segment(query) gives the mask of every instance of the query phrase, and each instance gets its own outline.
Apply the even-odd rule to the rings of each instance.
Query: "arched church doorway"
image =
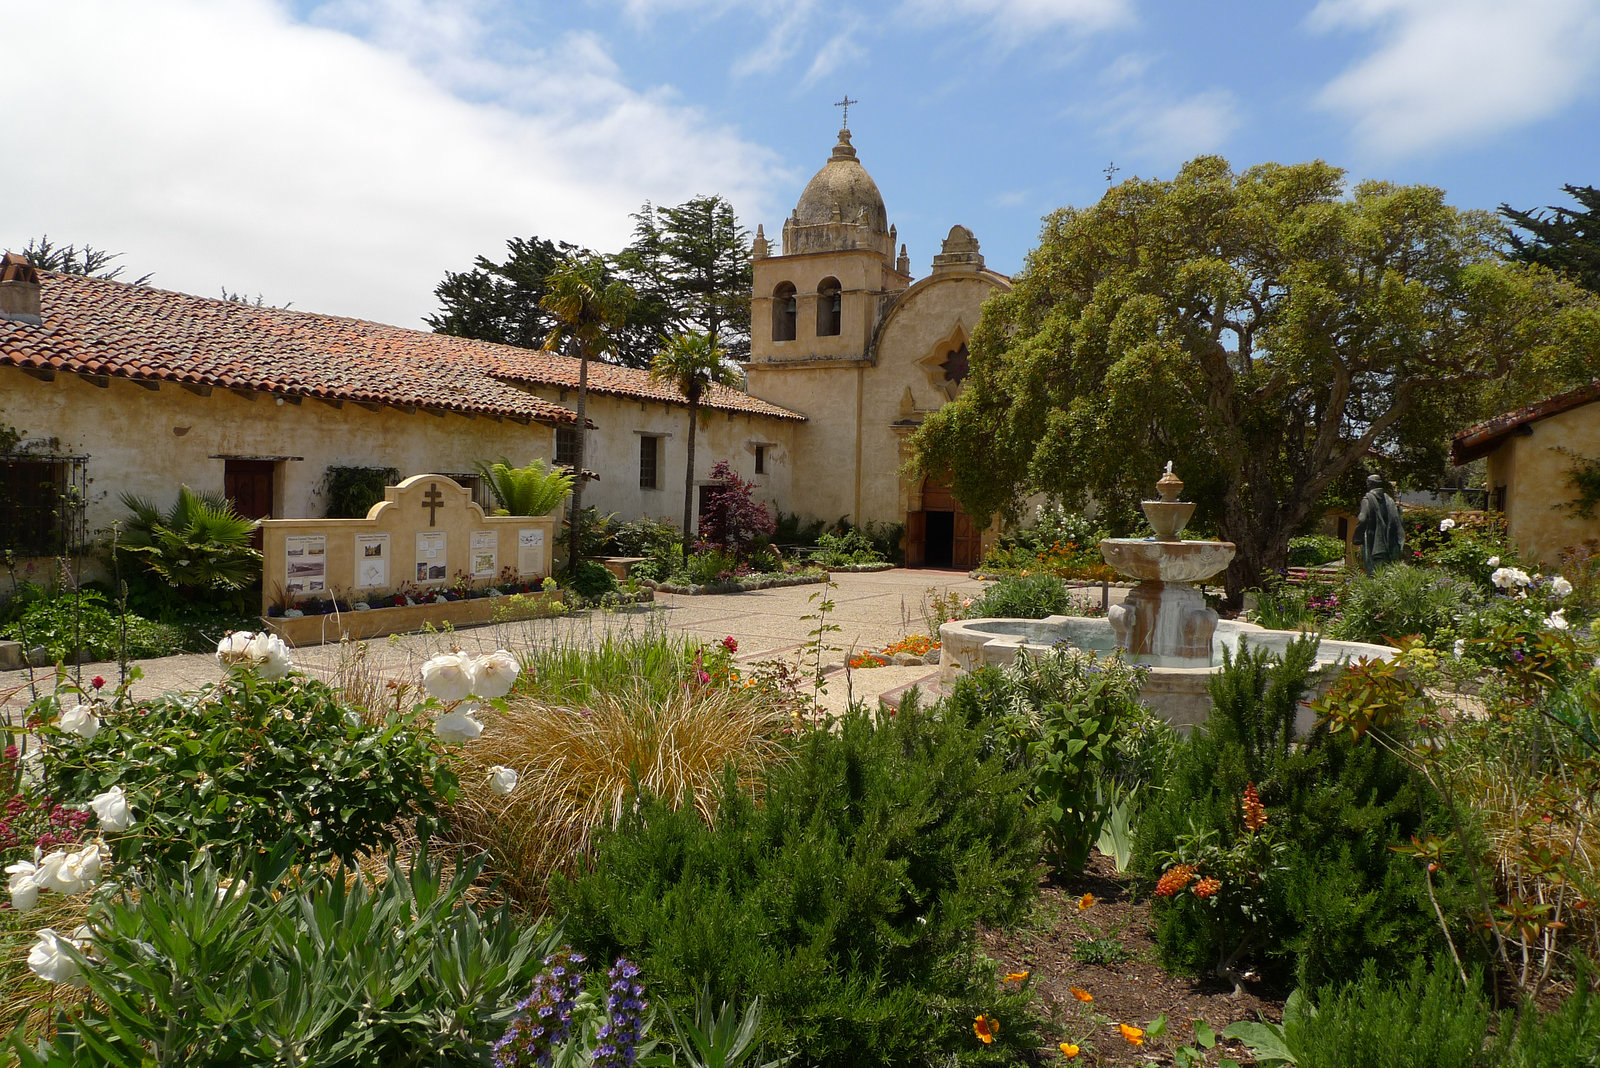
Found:
[[[981,561],[981,535],[972,519],[961,507],[948,488],[932,477],[926,477],[923,483],[921,494],[922,509],[908,512],[906,522],[906,563],[908,567],[946,568],[972,571]]]

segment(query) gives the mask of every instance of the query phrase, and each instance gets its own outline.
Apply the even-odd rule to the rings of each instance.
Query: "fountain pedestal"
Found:
[[[1193,585],[1225,570],[1237,550],[1234,542],[1178,540],[1178,535],[1196,505],[1175,499],[1183,484],[1173,473],[1169,470],[1157,484],[1162,499],[1142,502],[1143,508],[1158,536],[1148,539],[1105,539],[1099,544],[1105,561],[1120,573],[1138,580],[1121,605],[1113,606],[1107,613],[1119,647],[1146,663],[1176,667],[1197,667],[1209,664],[1219,615],[1205,604],[1203,593]]]

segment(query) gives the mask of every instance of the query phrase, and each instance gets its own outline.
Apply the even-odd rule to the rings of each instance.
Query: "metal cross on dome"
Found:
[[[837,106],[843,108],[843,115],[841,124],[843,129],[848,129],[848,110],[849,106],[860,103],[860,100],[853,100],[846,94],[843,100],[839,102],[835,102],[833,106]]]

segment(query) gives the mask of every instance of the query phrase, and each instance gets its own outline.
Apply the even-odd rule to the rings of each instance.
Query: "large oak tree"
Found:
[[[1600,303],[1551,271],[1505,260],[1493,215],[1450,207],[1439,189],[1365,181],[1347,197],[1341,170],[1321,162],[1261,165],[1237,174],[1219,157],[1200,157],[1169,181],[1133,179],[1113,188],[1094,207],[1052,213],[1011,292],[991,297],[971,341],[971,375],[960,398],[928,418],[914,439],[916,467],[944,477],[975,518],[1018,514],[1024,496],[1043,492],[1080,505],[1091,495],[1113,509],[1148,496],[1165,460],[1173,459],[1200,514],[1239,550],[1224,579],[1231,604],[1284,563],[1288,539],[1312,520],[1330,493],[1369,466],[1393,477],[1438,472],[1447,434],[1486,414],[1592,377],[1600,363]]]

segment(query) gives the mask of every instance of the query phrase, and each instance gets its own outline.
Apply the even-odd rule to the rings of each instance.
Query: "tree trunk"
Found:
[[[683,550],[686,561],[691,554],[693,536],[691,527],[694,509],[694,470],[695,462],[698,398],[691,395],[689,399],[688,414],[689,421],[686,445],[686,467],[684,512],[682,533],[683,537]]]
[[[575,577],[581,558],[581,502],[585,481],[584,472],[587,419],[586,414],[588,354],[586,349],[580,342],[577,346],[580,365],[580,374],[576,410],[577,432],[577,444],[575,461],[576,475],[573,485],[569,515],[569,549],[568,574]]]

